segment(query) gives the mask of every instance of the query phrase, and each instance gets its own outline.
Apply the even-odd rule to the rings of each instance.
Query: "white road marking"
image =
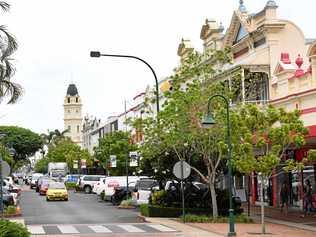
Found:
[[[131,232],[135,233],[140,232],[145,232],[145,231],[132,225],[118,225],[118,227],[119,227],[127,231],[127,232]]]
[[[163,225],[157,224],[148,224],[146,225],[154,229],[158,230],[162,232],[172,232],[176,231],[176,230]]]
[[[79,232],[74,226],[70,225],[59,225],[57,226],[60,231],[64,234],[78,234]]]
[[[98,233],[111,233],[112,231],[105,227],[100,225],[94,225],[90,226],[87,226],[95,232]]]
[[[45,232],[42,226],[27,226],[28,229],[31,234],[45,234]]]

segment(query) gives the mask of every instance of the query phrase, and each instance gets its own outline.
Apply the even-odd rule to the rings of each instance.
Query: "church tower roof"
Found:
[[[67,96],[74,96],[78,95],[78,92],[77,88],[75,84],[69,84],[67,91]]]

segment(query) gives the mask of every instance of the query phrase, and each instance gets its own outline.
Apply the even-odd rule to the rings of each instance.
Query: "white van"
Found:
[[[157,181],[153,179],[145,178],[146,179],[141,179],[136,182],[135,189],[132,193],[132,199],[135,204],[138,205],[144,204],[148,204],[152,191],[157,190],[159,190],[159,185]]]
[[[109,176],[108,178],[107,176],[99,186],[96,193],[99,195],[104,191],[105,193],[105,200],[111,200],[111,197],[114,193],[114,188],[117,187],[126,187],[127,179],[126,181],[126,176]],[[148,178],[144,176],[128,176],[128,182],[136,184],[137,181],[142,178]]]

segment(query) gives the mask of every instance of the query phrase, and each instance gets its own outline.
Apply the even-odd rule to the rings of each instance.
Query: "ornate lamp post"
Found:
[[[236,236],[234,218],[233,202],[232,195],[233,182],[232,181],[232,166],[231,162],[232,156],[231,133],[230,117],[229,106],[229,102],[227,98],[222,95],[218,94],[211,96],[208,100],[208,108],[206,117],[202,120],[203,127],[210,127],[210,126],[215,124],[215,121],[212,116],[210,112],[210,103],[214,98],[219,97],[224,100],[226,107],[227,128],[227,134],[228,154],[228,166],[229,184],[228,182],[229,188],[229,231],[227,235],[227,236],[231,237],[232,236]]]

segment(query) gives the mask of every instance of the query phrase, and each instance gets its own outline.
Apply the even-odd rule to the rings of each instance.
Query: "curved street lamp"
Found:
[[[210,103],[214,98],[219,97],[224,100],[226,106],[227,132],[228,154],[228,166],[229,184],[228,182],[229,188],[229,231],[227,235],[228,236],[236,236],[234,220],[233,200],[232,199],[232,190],[233,186],[232,181],[232,166],[231,162],[232,156],[231,133],[230,116],[229,108],[230,108],[228,99],[224,96],[219,94],[218,94],[211,96],[208,100],[208,107],[207,114],[203,120],[202,123],[203,127],[207,128],[215,124],[216,123],[210,112]]]
[[[102,57],[100,56],[109,57],[113,57],[126,58],[130,58],[135,59],[144,63],[151,71],[152,72],[155,79],[156,89],[156,102],[157,116],[159,112],[159,92],[158,79],[156,74],[154,70],[148,62],[147,62],[143,59],[136,56],[129,55],[125,55],[109,54],[103,54],[98,51],[91,51],[90,53],[90,57]]]

